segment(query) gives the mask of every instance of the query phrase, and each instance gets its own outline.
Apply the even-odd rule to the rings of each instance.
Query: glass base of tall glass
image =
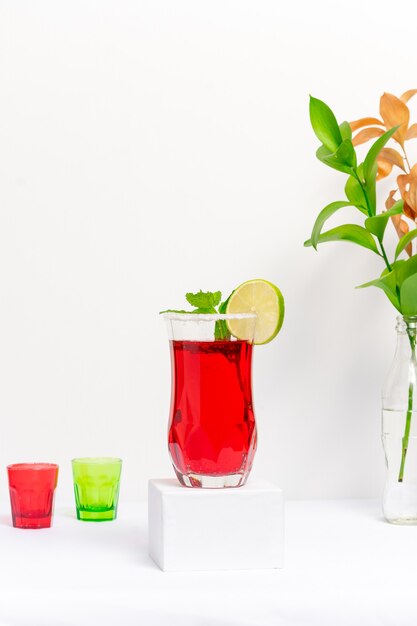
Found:
[[[251,380],[253,341],[256,315],[194,315],[166,314],[170,339],[172,374],[172,393],[168,440],[169,453],[179,482],[186,487],[215,488],[238,487],[245,484],[251,469],[256,448],[256,426],[252,400],[252,384]],[[237,339],[228,333],[226,321],[230,317],[241,319],[242,331],[239,335],[248,339]]]
[[[180,483],[186,487],[191,487],[215,489],[233,487],[238,487],[242,486],[246,483],[250,470],[238,474],[214,475],[195,474],[191,473],[185,474],[180,473],[174,465],[175,473]]]

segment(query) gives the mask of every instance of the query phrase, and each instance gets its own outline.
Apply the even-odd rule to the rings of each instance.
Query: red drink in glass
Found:
[[[8,474],[13,526],[18,528],[37,529],[50,527],[52,519],[54,494],[58,478],[58,465],[46,463],[20,463],[7,466]]]
[[[185,486],[198,487],[216,487],[239,486],[244,484],[251,468],[256,447],[256,426],[252,400],[252,382],[251,377],[253,345],[249,340],[194,340],[174,339],[170,340],[172,372],[172,393],[168,442],[171,459],[179,481]]]

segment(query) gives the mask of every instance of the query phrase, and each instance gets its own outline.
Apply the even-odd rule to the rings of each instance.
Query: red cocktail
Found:
[[[173,465],[179,480],[183,485],[193,487],[230,487],[243,485],[250,471],[256,447],[256,426],[253,408],[251,374],[253,345],[251,340],[231,339],[215,340],[215,322],[228,317],[219,315],[167,315],[168,320],[171,324],[172,395],[169,430],[169,451]],[[248,335],[252,338],[256,319],[254,315],[243,316]]]
[[[51,526],[53,510],[54,494],[58,478],[58,465],[47,463],[20,463],[7,466],[9,482],[9,488],[12,514],[13,526],[19,528],[26,528],[30,529],[47,528]]]

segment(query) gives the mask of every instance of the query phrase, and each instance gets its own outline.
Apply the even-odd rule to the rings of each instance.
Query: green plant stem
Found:
[[[383,257],[387,267],[388,271],[390,272],[392,271],[392,267],[388,260],[384,247],[382,242],[379,242],[380,244],[382,256]],[[396,285],[396,293],[398,301],[399,303],[400,301],[400,291],[398,285]]]
[[[361,187],[363,193],[366,201],[368,216],[371,216],[372,214],[370,210],[369,200],[368,197],[365,186],[363,184],[357,172],[357,168],[352,168],[352,171],[355,178]]]
[[[405,466],[409,443],[409,438],[410,434],[413,409],[414,384],[412,380],[409,384],[408,395],[408,402],[404,435],[402,439],[402,450],[401,461],[398,479],[398,482],[403,482]],[[416,342],[416,337],[408,329],[407,332],[411,348],[411,361],[414,365],[416,358],[415,352]]]
[[[369,200],[365,185],[364,186],[358,174],[356,168],[353,171],[356,179],[360,185],[366,201],[368,216],[371,217],[372,213],[370,207]],[[380,244],[381,254],[387,267],[388,271],[392,271],[392,267],[389,262],[382,240],[378,243]]]
[[[382,241],[379,241],[380,245],[382,256],[386,264],[388,271],[392,272],[392,267],[388,260]]]
[[[406,417],[405,431],[402,440],[402,451],[401,462],[398,479],[398,483],[403,481],[405,465],[409,442],[409,437],[411,426],[411,422],[413,406],[413,383],[410,383],[409,387],[408,396],[408,405]]]

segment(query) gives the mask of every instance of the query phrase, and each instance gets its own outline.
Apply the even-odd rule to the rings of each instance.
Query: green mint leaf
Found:
[[[187,293],[186,298],[189,303],[190,304],[198,309],[210,309],[209,313],[216,313],[216,311],[211,311],[220,303],[221,297],[221,291],[211,292],[204,292],[200,290],[199,292],[195,293]],[[203,311],[206,313],[207,311]]]

